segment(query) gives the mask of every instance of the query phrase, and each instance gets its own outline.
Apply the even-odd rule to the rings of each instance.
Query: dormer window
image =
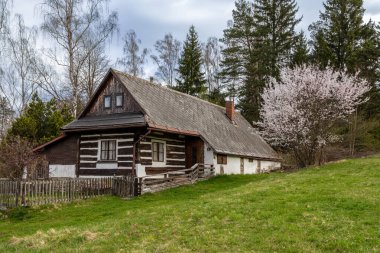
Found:
[[[123,107],[123,103],[124,97],[122,93],[118,93],[120,94],[116,94],[116,107]]]
[[[106,95],[105,97],[104,95],[104,108],[106,109],[110,109],[111,107],[111,97],[110,95]]]

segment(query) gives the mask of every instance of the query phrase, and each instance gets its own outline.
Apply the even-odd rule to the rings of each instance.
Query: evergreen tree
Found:
[[[187,35],[186,41],[184,43],[183,50],[179,62],[179,66],[178,70],[180,78],[176,79],[178,85],[176,89],[184,93],[189,94],[194,96],[203,97],[207,89],[205,86],[206,82],[204,74],[201,69],[202,65],[202,49],[199,41],[197,32],[195,30],[194,26],[191,26]]]
[[[293,47],[293,53],[292,53],[290,66],[293,68],[297,66],[301,66],[310,62],[310,55],[308,46],[308,42],[306,37],[303,31],[301,31],[297,37],[295,41],[295,43]]]
[[[355,69],[360,71],[359,74],[361,77],[366,79],[372,86],[372,88],[368,95],[369,95],[369,101],[363,105],[362,110],[363,115],[366,119],[377,117],[377,121],[380,114],[380,70],[380,27],[375,25],[372,21],[364,25],[361,32],[362,38],[361,43],[362,41],[361,47],[356,51],[354,56],[354,60],[351,64],[355,65]]]
[[[262,60],[266,60],[267,71],[268,71],[267,75],[271,77],[279,78],[280,68],[287,66],[290,62],[292,49],[298,39],[295,30],[295,26],[300,22],[302,18],[295,18],[298,11],[296,0],[256,0],[254,3],[254,18],[255,36],[261,52],[258,56]]]
[[[57,100],[53,99],[45,103],[39,98],[37,94],[34,94],[31,102],[27,107],[23,114],[18,118],[14,121],[9,131],[9,135],[14,136],[19,136],[23,138],[27,139],[31,142],[39,144],[50,140],[56,137],[60,134],[60,128],[66,124],[73,120],[68,107],[64,105],[62,108],[58,108]]]
[[[224,30],[224,35],[221,40],[225,46],[222,51],[222,60],[221,64],[222,70],[220,74],[221,79],[227,90],[227,95],[233,100],[237,97],[239,88],[244,85],[247,78],[249,66],[253,65],[254,38],[253,17],[253,4],[245,0],[239,0],[235,2],[235,8],[232,12],[233,20],[229,21],[227,29]]]
[[[372,85],[372,89],[370,93],[370,101],[364,106],[367,117],[380,112],[380,107],[379,102],[380,94],[377,86],[380,80],[380,71],[378,63],[380,59],[380,40],[378,27],[371,21],[365,24],[363,20],[364,10],[362,0],[327,0],[324,4],[324,10],[320,15],[320,19],[309,27],[311,33],[313,50],[312,53],[312,60],[322,68],[329,66],[333,67],[336,71],[346,71],[351,74],[356,74],[358,71],[360,76],[366,79]]]
[[[238,107],[245,118],[250,122],[259,120],[261,104],[261,94],[270,77],[279,78],[279,69],[284,66],[291,64],[292,60],[292,53],[298,37],[294,30],[295,26],[301,21],[295,17],[298,10],[295,0],[257,0],[253,3],[246,0],[239,0],[235,2],[235,10],[233,10],[233,20],[229,23],[228,27],[224,32],[224,37],[222,40],[226,46],[223,52],[223,60],[222,64],[223,68],[222,75],[224,82],[230,82],[230,93],[235,92],[238,85]]]
[[[324,4],[324,12],[320,12],[320,19],[309,27],[312,36],[313,52],[313,58],[316,63],[320,64],[321,67],[325,67],[329,65],[338,71],[342,71],[346,69],[350,71],[354,70],[352,64],[354,60],[355,52],[360,46],[361,34],[363,27],[363,18],[364,10],[362,0],[327,0]]]

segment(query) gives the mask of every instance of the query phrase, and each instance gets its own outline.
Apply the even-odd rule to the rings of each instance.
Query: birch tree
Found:
[[[209,101],[223,106],[225,101],[225,96],[223,92],[223,88],[222,84],[220,80],[221,66],[221,53],[222,47],[219,43],[218,39],[215,37],[209,37],[204,47],[203,57],[204,59],[204,67],[206,80],[208,88],[208,96]]]
[[[2,69],[4,61],[3,56],[4,58],[5,44],[7,35],[9,31],[9,26],[8,28],[9,22],[10,10],[11,0],[0,0],[0,82],[1,84],[3,74],[3,70]]]
[[[88,56],[82,68],[81,73],[82,93],[84,97],[84,102],[87,102],[91,97],[109,69],[110,64],[110,60],[104,52],[104,45],[100,45],[100,46],[94,49]],[[91,38],[90,40],[85,42],[89,45],[93,43]]]
[[[163,81],[170,86],[175,85],[176,74],[176,70],[178,67],[179,58],[181,50],[181,42],[177,40],[170,33],[165,35],[163,39],[156,41],[154,47],[158,55],[151,55],[152,60],[157,66],[156,77]]]
[[[14,112],[12,108],[10,107],[9,102],[5,97],[0,97],[0,140],[3,140],[7,132],[7,131],[10,127],[14,116]]]
[[[0,87],[4,93],[8,95],[8,99],[19,114],[23,111],[30,100],[37,87],[36,83],[33,81],[35,72],[34,68],[36,64],[37,55],[35,50],[37,31],[37,27],[32,27],[30,28],[25,25],[23,18],[20,14],[16,14],[15,19],[14,26],[7,40],[9,49],[9,57],[8,59],[10,64],[8,70],[7,76],[5,78],[4,86]]]
[[[124,68],[124,71],[133,76],[143,76],[144,72],[143,67],[146,61],[146,57],[148,53],[148,49],[144,48],[140,52],[141,40],[137,38],[136,32],[133,30],[129,30],[123,38],[124,47],[123,45],[123,58],[118,59],[118,63]]]
[[[0,43],[7,33],[8,33],[9,29],[9,25],[10,7],[13,1],[9,0],[0,0]]]
[[[356,107],[367,100],[363,95],[370,90],[369,84],[365,81],[358,79],[358,77],[336,72],[329,68],[325,70],[321,70],[317,67],[295,67],[294,69],[284,68],[280,73],[281,82],[272,79],[270,85],[264,91],[262,96],[263,100],[263,107],[261,111],[262,123],[261,121],[262,134],[267,141],[275,146],[284,148],[290,151],[294,156],[299,166],[303,167],[314,164],[318,154],[322,153],[324,147],[336,139],[331,130],[335,123],[340,120],[346,120],[348,116],[354,113]]]
[[[74,116],[78,114],[81,106],[81,72],[89,56],[100,46],[113,36],[112,35],[118,30],[118,16],[116,12],[107,12],[107,0],[45,0],[42,5],[42,10],[44,21],[41,27],[45,34],[55,42],[55,47],[47,50],[46,54],[55,64],[63,69],[67,79],[67,83],[72,103],[72,108]],[[84,43],[90,34],[96,30],[97,37],[93,40],[91,44]]]

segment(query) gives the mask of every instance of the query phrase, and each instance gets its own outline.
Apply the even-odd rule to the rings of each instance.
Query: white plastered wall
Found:
[[[50,165],[49,166],[49,177],[62,177],[75,178],[76,176],[76,166],[74,165],[60,165],[52,164]]]
[[[210,145],[205,142],[204,153],[204,162],[206,166],[214,165],[215,169],[215,173],[218,174],[233,174],[241,174],[241,158],[237,156],[227,156],[227,164],[221,165],[223,164],[217,164],[217,155],[213,150]],[[253,159],[244,158],[244,174],[256,174],[262,172],[268,172],[277,168],[281,167],[281,163],[272,161],[260,161]],[[260,171],[258,166],[260,162]]]

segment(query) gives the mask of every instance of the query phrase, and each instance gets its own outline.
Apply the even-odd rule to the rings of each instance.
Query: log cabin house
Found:
[[[216,174],[251,174],[274,169],[281,166],[280,161],[275,151],[258,135],[247,121],[242,117],[240,113],[235,111],[233,102],[227,102],[226,108],[215,105],[195,97],[175,91],[166,87],[110,69],[84,110],[77,119],[62,128],[63,134],[59,137],[34,149],[45,155],[49,163],[49,172],[51,177],[86,177],[123,175],[134,173],[139,177],[147,175],[188,168],[197,163],[215,167]]]

